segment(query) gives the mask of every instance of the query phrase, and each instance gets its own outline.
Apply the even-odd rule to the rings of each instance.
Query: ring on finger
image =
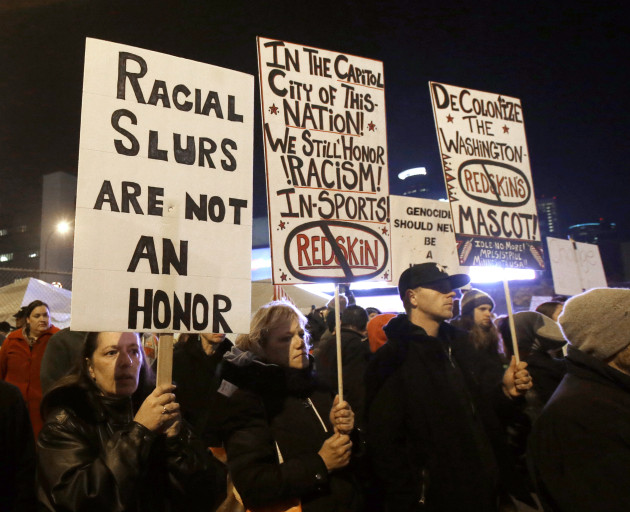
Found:
[[[162,414],[166,414],[167,412],[166,405],[163,405],[163,407]]]

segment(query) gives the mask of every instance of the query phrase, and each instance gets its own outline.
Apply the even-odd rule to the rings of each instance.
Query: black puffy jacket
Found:
[[[225,495],[225,476],[220,464],[208,456],[201,442],[193,437],[189,428],[183,425],[179,436],[168,440],[165,435],[157,435],[133,420],[134,412],[130,398],[110,398],[99,396],[77,386],[54,389],[45,397],[42,409],[47,412],[44,426],[38,440],[38,499],[43,509],[53,511],[86,511],[93,512],[209,510]]]
[[[304,512],[352,512],[360,509],[360,491],[350,468],[328,472],[325,463],[318,453],[325,440],[334,433],[328,417],[334,399],[328,391],[318,388],[310,369],[296,370],[263,363],[234,347],[225,357],[223,372],[224,381],[218,392],[226,395],[220,413],[224,414],[223,431],[228,459],[228,467],[235,486],[247,507],[257,507],[283,503],[299,497]],[[278,451],[283,459],[280,463]]]

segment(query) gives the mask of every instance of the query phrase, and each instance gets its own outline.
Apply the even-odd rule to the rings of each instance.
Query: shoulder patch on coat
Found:
[[[238,390],[238,387],[224,379],[219,387],[217,391],[221,394],[227,397],[231,397],[234,392]]]

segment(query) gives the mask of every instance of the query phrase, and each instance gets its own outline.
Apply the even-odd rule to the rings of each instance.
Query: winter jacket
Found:
[[[32,512],[36,511],[35,486],[35,447],[28,412],[22,396],[18,388],[10,384],[0,381],[0,512]]]
[[[40,408],[42,397],[42,390],[40,378],[40,371],[42,359],[50,337],[60,329],[51,325],[34,343],[32,347],[29,346],[28,339],[23,329],[15,330],[8,335],[0,351],[0,378],[18,387],[26,402],[35,438],[38,434],[42,427],[42,419],[40,413]]]
[[[212,355],[207,355],[203,350],[199,336],[193,336],[186,341],[177,343],[173,351],[173,381],[177,386],[175,393],[181,408],[182,417],[188,422],[196,435],[202,438],[206,446],[220,446],[221,442],[214,421],[218,404],[218,396],[216,392],[220,384],[219,373],[224,354],[230,350],[233,345],[229,339],[224,339],[218,346]]]
[[[534,426],[529,442],[528,453],[531,471],[545,510],[557,512],[617,512],[628,511],[630,504],[630,376],[617,370],[587,354],[569,346],[567,360],[568,372],[543,410]]]
[[[370,351],[368,341],[361,334],[356,331],[342,327],[341,332],[343,383],[343,397],[350,405],[355,415],[355,421],[362,425],[365,398],[364,375],[370,355]],[[329,388],[331,392],[336,394],[338,389],[337,374],[337,352],[336,337],[321,343],[315,356],[317,376]]]
[[[174,438],[156,434],[133,420],[134,412],[130,398],[108,398],[76,386],[54,389],[45,397],[42,408],[47,420],[38,438],[38,497],[42,509],[52,511],[120,512],[125,511],[178,511],[211,510],[225,495],[225,476],[217,461],[210,458],[201,442],[193,436],[189,428],[184,423],[179,435]]]
[[[223,428],[229,471],[235,486],[247,508],[282,503],[299,497],[304,512],[352,512],[360,509],[359,495],[350,470],[346,468],[328,473],[325,463],[318,453],[325,440],[334,433],[328,417],[334,400],[331,394],[317,387],[311,369],[297,370],[260,362],[250,353],[233,348],[226,356],[223,371],[223,380],[219,393],[223,393],[224,403],[221,409],[224,415]]]
[[[496,413],[507,414],[515,404],[502,393],[502,382],[495,365],[486,358],[481,358],[466,338],[467,334],[443,322],[437,338],[430,336],[420,327],[412,324],[405,315],[398,315],[384,328],[389,341],[377,351],[366,372],[368,415],[367,431],[369,452],[376,475],[382,481],[387,511],[496,511],[496,497],[500,488],[510,492],[523,501],[532,502],[513,466],[504,431]]]

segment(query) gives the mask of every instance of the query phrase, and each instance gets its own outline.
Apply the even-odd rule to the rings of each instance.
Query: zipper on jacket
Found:
[[[426,495],[427,477],[427,473],[428,473],[426,469],[422,469],[422,480],[420,498],[418,501],[418,504],[424,506],[426,503]]]
[[[315,413],[321,424],[325,432],[328,433],[328,430],[319,413],[310,398],[307,398],[305,402],[305,407],[311,407]]]

